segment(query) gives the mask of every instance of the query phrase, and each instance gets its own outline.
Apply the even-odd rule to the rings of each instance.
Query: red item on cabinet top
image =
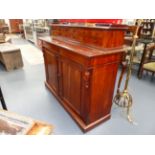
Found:
[[[112,24],[110,23],[115,24],[121,24],[123,20],[121,19],[60,19],[60,22],[63,23],[67,22],[68,23],[107,23]]]

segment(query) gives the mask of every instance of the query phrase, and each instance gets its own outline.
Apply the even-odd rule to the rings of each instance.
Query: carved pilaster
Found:
[[[85,71],[83,79],[84,79],[84,87],[88,89],[89,87],[90,75],[90,71]]]

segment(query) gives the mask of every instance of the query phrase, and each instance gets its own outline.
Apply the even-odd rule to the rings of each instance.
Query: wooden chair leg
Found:
[[[141,60],[138,71],[138,78],[141,79],[143,72],[143,66],[147,52],[146,48],[147,46],[147,44],[145,44],[144,49]]]
[[[138,74],[138,78],[141,79],[143,74],[143,70],[142,67]]]
[[[0,99],[2,106],[3,109],[6,110],[7,110],[7,107],[2,93],[1,88],[0,89]]]

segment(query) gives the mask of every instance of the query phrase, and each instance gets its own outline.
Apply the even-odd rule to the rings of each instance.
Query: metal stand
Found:
[[[133,38],[132,49],[130,53],[130,57],[129,64],[127,68],[127,73],[125,83],[124,89],[121,93],[120,90],[120,86],[124,72],[125,69],[123,65],[123,67],[119,81],[117,91],[117,93],[114,98],[113,102],[120,107],[126,108],[127,112],[127,118],[129,122],[134,124],[134,122],[131,116],[131,109],[133,102],[132,97],[128,90],[129,82],[129,81],[131,77],[132,68],[134,52],[135,52],[135,47],[138,36],[137,37],[138,31],[139,29],[142,21],[140,20],[139,19],[138,25],[137,27]]]

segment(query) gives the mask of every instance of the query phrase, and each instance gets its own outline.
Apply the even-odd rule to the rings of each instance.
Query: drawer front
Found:
[[[59,50],[61,56],[64,57],[65,57],[77,63],[82,65],[83,66],[88,66],[89,64],[89,58],[87,58],[83,56],[73,52],[74,51],[65,50],[67,49],[60,48],[60,52]]]
[[[42,46],[50,51],[53,50],[51,51],[56,51],[58,53],[59,52],[59,48],[56,46],[47,42],[43,41],[42,44]]]

